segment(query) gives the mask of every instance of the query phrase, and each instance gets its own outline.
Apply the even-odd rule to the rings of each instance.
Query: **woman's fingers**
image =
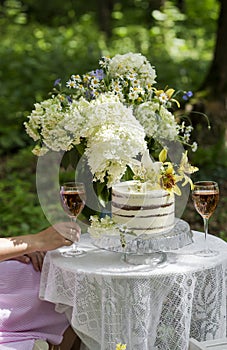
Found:
[[[32,264],[36,272],[37,271],[41,271],[42,269],[43,262],[46,252],[42,251],[37,251],[32,253],[31,253],[27,255],[30,259],[30,261]]]

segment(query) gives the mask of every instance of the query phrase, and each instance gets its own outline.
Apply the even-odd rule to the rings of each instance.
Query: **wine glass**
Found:
[[[75,222],[78,216],[84,208],[85,204],[86,196],[85,187],[83,183],[79,182],[67,182],[62,185],[60,189],[60,195],[62,206],[64,210],[72,222]],[[78,241],[76,241],[77,236],[77,232],[74,228],[70,228],[70,234],[74,242],[69,250],[65,251],[62,255],[69,256],[76,256],[84,254],[84,252],[78,248]]]
[[[196,253],[196,255],[207,257],[214,256],[218,254],[218,252],[213,250],[209,249],[207,245],[208,223],[209,219],[215,210],[217,206],[219,199],[219,188],[217,183],[213,181],[199,181],[194,183],[194,187],[192,191],[192,197],[195,209],[196,209],[203,219],[204,223],[205,239],[205,245],[204,249]]]

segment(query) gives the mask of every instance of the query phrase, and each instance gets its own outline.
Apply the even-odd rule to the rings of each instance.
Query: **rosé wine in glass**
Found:
[[[192,191],[192,197],[195,209],[196,209],[203,219],[204,223],[205,239],[205,247],[202,251],[196,252],[196,255],[205,256],[213,256],[218,254],[218,252],[210,249],[207,246],[208,223],[209,219],[215,210],[217,206],[219,199],[219,188],[217,183],[213,181],[199,181],[194,183],[194,187]]]
[[[77,216],[81,213],[85,205],[86,197],[85,187],[83,183],[79,182],[69,182],[63,184],[60,189],[60,193],[61,203],[64,210],[72,222],[76,220]],[[74,242],[70,249],[63,253],[63,255],[68,256],[75,256],[84,254],[84,251],[78,249],[77,242],[75,241],[77,238],[77,231],[71,228],[70,233]]]

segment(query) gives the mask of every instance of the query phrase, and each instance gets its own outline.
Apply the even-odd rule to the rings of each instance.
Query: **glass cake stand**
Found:
[[[125,246],[123,247],[120,240],[120,235],[112,235],[107,232],[96,239],[92,238],[93,243],[96,247],[113,252],[122,253],[122,259],[129,264],[139,265],[144,264],[154,266],[156,266],[165,262],[167,258],[167,252],[181,248],[193,242],[192,237],[192,233],[189,225],[186,221],[176,218],[174,228],[166,232],[149,234],[150,235],[144,234],[138,236],[124,232],[123,235],[125,243]]]

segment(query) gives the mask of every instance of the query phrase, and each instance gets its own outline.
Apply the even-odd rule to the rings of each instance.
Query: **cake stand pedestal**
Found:
[[[115,252],[122,253],[122,259],[129,264],[139,265],[143,264],[156,266],[166,261],[168,251],[172,251],[183,247],[193,242],[192,235],[189,224],[183,220],[176,218],[174,228],[171,230],[166,232],[149,234],[142,234],[138,236],[125,232],[123,235],[125,243],[124,247],[122,246],[119,235],[112,235],[107,233],[98,237],[100,238],[93,239],[93,244],[102,249]]]

